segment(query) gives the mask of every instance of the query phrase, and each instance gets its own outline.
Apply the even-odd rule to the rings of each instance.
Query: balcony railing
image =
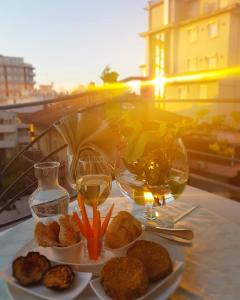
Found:
[[[18,142],[21,144],[27,144],[31,142],[31,138],[28,136],[19,136],[18,138]]]
[[[39,101],[35,103],[27,103],[8,106],[0,106],[0,110],[8,109],[25,108],[37,105],[44,105],[44,108],[55,107],[58,114],[54,122],[66,114],[78,111],[84,112],[95,107],[101,106],[105,102],[102,93],[101,96],[97,95],[92,92],[86,92],[78,95],[70,96],[57,99],[50,99],[46,101]],[[43,161],[49,159],[53,159],[57,154],[66,149],[66,145],[63,140],[61,145],[54,149],[50,153],[46,153],[40,157],[31,158],[27,158],[29,165],[18,177],[11,181],[7,187],[0,193],[0,200],[4,199],[4,203],[0,207],[0,220],[1,218],[1,214],[11,207],[22,195],[29,193],[29,191],[35,187],[36,183],[32,176],[33,164],[38,161]],[[205,189],[211,192],[219,193],[233,199],[240,201],[240,185],[222,181],[218,178],[216,176],[210,177],[205,174],[201,173],[201,165],[198,170],[191,169],[190,175],[189,184]],[[7,176],[9,170],[15,165],[17,161],[22,159],[30,149],[36,151],[36,147],[50,132],[54,132],[54,127],[52,123],[44,124],[44,129],[32,142],[27,145],[10,161],[0,170],[0,182],[1,184],[1,179]],[[212,154],[207,151],[198,151],[188,148],[189,155],[195,155],[195,160],[209,160],[217,164],[222,163],[228,166],[229,168],[240,165],[240,160],[234,157],[228,157],[216,154]],[[203,104],[206,105],[219,103],[219,105],[226,104],[240,104],[240,100],[232,99],[218,101],[217,99],[195,100],[179,100],[176,99],[172,100],[156,101],[156,105],[167,108],[169,104],[187,104],[197,105],[201,108]],[[111,97],[114,99],[107,100],[116,103],[120,103],[129,99],[129,101],[144,102],[147,106],[151,100],[138,96],[128,95],[124,94],[124,97]],[[29,181],[28,184],[19,189],[14,195],[8,196],[11,191],[18,185],[20,185],[26,177]],[[14,223],[14,220],[9,220],[8,225]],[[0,228],[6,225],[0,223]],[[87,102],[89,106],[85,106]],[[180,112],[183,116],[184,112]],[[237,171],[236,176],[239,176]],[[16,222],[20,220],[20,217]]]

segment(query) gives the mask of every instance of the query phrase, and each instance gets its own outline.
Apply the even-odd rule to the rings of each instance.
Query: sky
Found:
[[[108,65],[120,74],[119,79],[140,74],[139,65],[145,63],[145,41],[138,34],[147,30],[147,13],[144,9],[147,5],[147,0],[20,0],[2,0],[0,12],[0,55],[24,57],[25,61],[32,64],[35,68],[37,84],[47,84],[53,82],[55,87],[59,90],[64,89],[71,89],[82,84],[87,84],[91,81],[100,83],[100,75],[105,66]]]

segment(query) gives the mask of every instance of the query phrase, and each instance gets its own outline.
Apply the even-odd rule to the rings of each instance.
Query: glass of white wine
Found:
[[[76,188],[84,200],[87,205],[92,206],[95,201],[97,205],[100,205],[106,200],[110,193],[112,185],[112,177],[110,164],[101,156],[95,155],[90,155],[81,158],[77,163],[76,174]]]

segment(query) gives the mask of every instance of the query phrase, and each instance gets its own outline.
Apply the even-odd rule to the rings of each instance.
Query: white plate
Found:
[[[150,296],[155,292],[158,291],[159,293],[162,291],[166,290],[167,286],[169,286],[169,284],[171,284],[176,281],[176,277],[177,279],[183,272],[184,263],[182,262],[174,261],[173,264],[173,272],[168,276],[162,280],[158,282],[151,283],[149,287],[147,292],[143,296],[136,299],[137,300],[142,300]],[[100,282],[100,278],[96,278],[98,279],[91,280],[90,284],[92,288],[100,300],[111,300],[111,298],[106,295],[105,291],[104,291]]]
[[[75,272],[75,277],[73,282],[69,288],[65,290],[57,291],[50,289],[46,288],[43,284],[39,284],[34,286],[26,287],[21,286],[14,278],[13,281],[8,281],[7,283],[8,287],[12,288],[13,287],[19,291],[24,292],[27,294],[30,294],[37,297],[49,300],[71,300],[77,297],[87,286],[93,274],[89,273],[85,273]],[[5,270],[4,269],[4,274],[11,277],[12,275],[12,269],[10,268]],[[27,295],[25,298],[25,296],[21,298],[18,299],[26,299]]]
[[[45,256],[50,260],[58,264],[64,264],[68,265],[72,267],[74,271],[81,272],[86,272],[91,273],[95,276],[99,275],[106,261],[107,261],[115,255],[110,251],[105,251],[104,255],[101,259],[101,260],[95,263],[91,262],[87,258],[83,256],[79,257],[79,259],[74,262],[70,262],[62,260],[56,258],[53,253],[49,247],[43,248],[45,247],[36,247],[36,246],[33,240],[31,240],[25,244],[16,254],[16,257],[25,255],[30,251],[36,251]]]
[[[144,238],[145,239],[160,243],[163,246],[168,250],[171,257],[173,261],[184,261],[183,250],[182,246],[162,238],[155,235],[156,234],[147,233]],[[152,294],[148,299],[150,300],[154,299],[155,300],[165,300],[169,298],[175,291],[178,287],[182,277],[182,273],[178,277],[174,278],[172,282],[169,282],[169,285],[165,287],[166,289],[162,291],[157,291]],[[26,293],[26,292],[6,283],[8,292],[10,299],[15,300],[34,300],[38,299],[37,297]],[[97,298],[96,294],[93,291],[89,284],[86,289],[75,299],[78,300],[96,300]],[[30,241],[24,245],[18,252],[17,250],[16,256],[26,255],[26,253],[35,249],[35,246],[33,242],[34,241]]]

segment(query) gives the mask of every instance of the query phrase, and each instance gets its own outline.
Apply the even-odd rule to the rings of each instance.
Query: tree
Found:
[[[115,71],[111,71],[111,68],[108,66],[106,66],[102,72],[100,77],[104,83],[104,84],[109,83],[113,83],[117,82],[117,81],[119,74]]]

